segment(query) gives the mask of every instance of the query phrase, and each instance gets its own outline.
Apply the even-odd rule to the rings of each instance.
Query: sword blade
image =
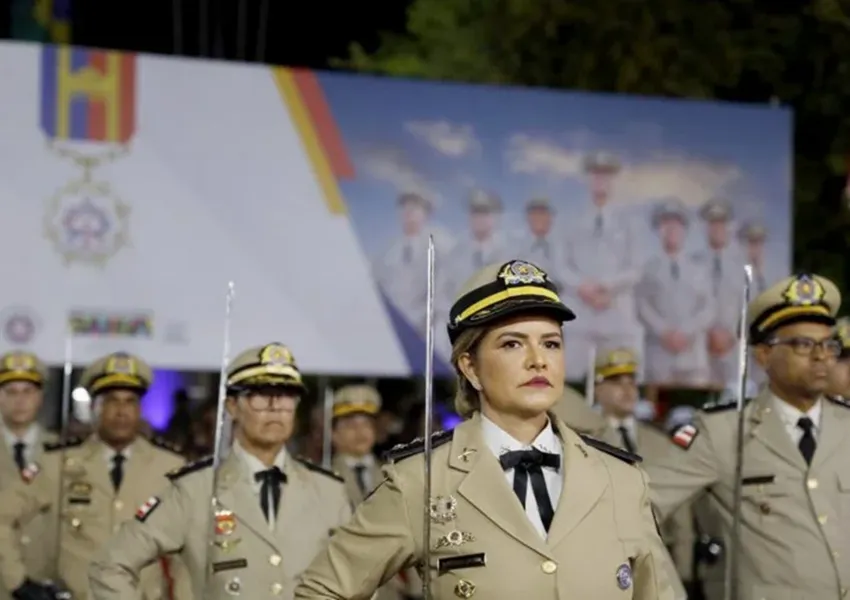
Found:
[[[430,582],[431,578],[430,567],[431,522],[430,518],[431,484],[431,474],[433,411],[434,329],[435,266],[435,252],[434,239],[432,235],[428,238],[427,265],[426,333],[425,383],[424,432],[424,489],[423,498],[424,502],[423,525],[423,600],[431,600]]]

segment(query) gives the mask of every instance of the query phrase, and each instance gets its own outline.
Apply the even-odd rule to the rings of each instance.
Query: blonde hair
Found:
[[[479,393],[463,373],[459,366],[460,357],[465,354],[474,352],[482,338],[486,335],[488,328],[482,326],[468,329],[460,334],[452,346],[451,362],[455,370],[457,377],[456,391],[454,399],[454,409],[462,418],[467,419],[480,409],[481,402]]]

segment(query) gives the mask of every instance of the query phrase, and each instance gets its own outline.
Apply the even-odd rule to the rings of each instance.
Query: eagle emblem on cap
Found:
[[[633,362],[633,357],[632,353],[626,350],[614,350],[609,354],[608,361],[610,365],[615,366],[625,365]]]
[[[4,367],[10,371],[25,371],[35,369],[35,358],[32,354],[18,352],[7,355],[4,361]]]
[[[136,367],[134,359],[128,355],[121,352],[110,357],[107,362],[105,368],[105,372],[112,374],[134,375],[136,371]]]
[[[260,362],[264,365],[276,365],[276,366],[291,365],[295,363],[292,355],[288,348],[280,344],[271,344],[265,347],[264,347],[260,354]]]
[[[547,275],[542,269],[526,261],[515,260],[505,265],[500,272],[498,277],[502,279],[507,286],[516,285],[541,284],[545,283]]]
[[[821,284],[809,275],[801,275],[789,284],[782,297],[790,304],[796,306],[809,306],[820,303],[825,295],[825,291]]]

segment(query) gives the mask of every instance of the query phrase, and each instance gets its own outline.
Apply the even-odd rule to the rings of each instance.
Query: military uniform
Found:
[[[641,250],[633,219],[613,204],[610,197],[606,197],[598,204],[588,207],[588,211],[571,219],[569,230],[565,234],[566,246],[563,265],[556,273],[556,278],[564,287],[564,294],[574,303],[581,318],[576,324],[573,339],[565,348],[567,355],[568,379],[575,380],[584,376],[587,369],[587,360],[592,348],[607,347],[620,347],[643,348],[643,334],[635,312],[635,289],[641,275],[642,263]],[[604,153],[595,153],[587,156],[584,162],[585,171],[590,176],[615,177],[622,167],[617,157]],[[604,287],[610,299],[610,303],[606,308],[598,309],[580,300],[579,287],[589,282],[594,282]]]
[[[527,597],[542,600],[570,597],[600,600],[627,598],[665,600],[674,597],[663,571],[664,558],[648,498],[644,473],[635,465],[639,457],[590,438],[583,438],[550,413],[547,423],[536,439],[525,447],[476,408],[470,395],[457,396],[455,405],[466,420],[452,431],[435,434],[432,439],[430,499],[424,500],[424,443],[420,439],[389,452],[384,482],[359,506],[352,521],[341,529],[306,571],[294,595],[298,600],[367,598],[398,571],[415,566],[429,582],[433,600],[480,597],[495,600]],[[464,341],[464,332],[519,313],[542,313],[561,323],[574,319],[573,312],[563,304],[546,273],[526,261],[512,261],[482,269],[463,287],[450,312],[448,334],[453,346]],[[431,520],[430,539],[424,539],[423,517]],[[510,460],[539,460],[532,469]],[[459,382],[462,394],[473,384],[466,378]]]
[[[767,289],[767,279],[765,271],[764,258],[764,245],[767,238],[767,229],[762,225],[755,222],[746,222],[741,225],[738,234],[739,243],[748,248],[748,261],[753,267],[753,284],[755,295],[760,294]]]
[[[651,260],[647,265],[638,290],[637,307],[638,313],[646,328],[646,379],[654,383],[681,384],[693,386],[706,385],[709,381],[709,366],[706,342],[706,332],[715,314],[714,302],[709,282],[704,271],[695,260],[684,252],[684,247],[680,247],[673,253],[666,253]],[[656,228],[664,219],[679,219],[687,228],[688,220],[686,209],[679,199],[673,199],[659,205],[653,213],[653,223]],[[678,332],[686,337],[688,346],[675,352],[664,343],[664,336],[671,332]]]
[[[559,273],[565,264],[565,243],[554,227],[555,211],[550,202],[547,198],[533,198],[526,203],[526,212],[530,227],[512,245],[517,254],[538,265],[548,273],[559,287],[563,285]],[[538,219],[545,225],[549,226],[548,232],[539,224],[533,222]],[[532,226],[541,227],[538,231],[533,231]]]
[[[29,479],[24,473],[29,465],[42,463],[43,445],[55,443],[59,437],[43,428],[34,421],[21,439],[16,438],[6,428],[2,426],[3,439],[0,445],[0,490],[7,489],[20,482],[28,483]],[[55,544],[48,547],[50,536],[54,524],[48,515],[40,514],[17,529],[18,538],[14,543],[18,548],[27,572],[37,579],[48,579],[55,576]],[[12,352],[0,357],[0,385],[16,381],[25,381],[42,387],[47,376],[47,367],[33,354],[22,352]],[[8,600],[10,591],[0,584],[0,600]]]
[[[58,577],[78,599],[88,598],[87,569],[91,558],[119,527],[121,523],[132,518],[137,506],[166,484],[165,474],[185,463],[172,445],[156,439],[152,441],[139,437],[121,452],[123,477],[117,492],[111,476],[115,451],[94,435],[86,439],[75,439],[45,445],[40,462],[31,464],[25,478],[27,482],[0,491],[0,575],[9,589],[16,589],[27,579],[41,580],[43,571],[31,569],[17,542],[21,535],[19,528],[22,524],[45,521],[51,531],[33,543],[45,555],[51,556],[59,535]],[[137,358],[117,353],[96,361],[83,373],[80,383],[93,397],[111,387],[133,388],[143,392],[150,384],[152,375],[149,367]],[[141,573],[143,598],[151,600],[167,597],[168,583],[160,564],[154,564]],[[177,582],[178,589],[185,589],[185,582]],[[177,577],[182,572],[177,566],[173,572]]]
[[[602,416],[588,405],[586,399],[578,392],[569,386],[565,386],[562,398],[556,405],[552,407],[551,412],[559,418],[568,426],[579,433],[586,434],[596,438],[605,435],[607,424]]]
[[[351,514],[341,477],[309,462],[292,457],[283,448],[278,454],[271,469],[281,473],[277,509],[273,518],[266,512],[265,489],[259,482],[266,466],[237,442],[220,467],[217,480],[217,506],[213,515],[209,508],[215,479],[212,457],[200,460],[170,474],[170,484],[164,492],[151,497],[138,508],[135,519],[126,523],[104,547],[93,562],[89,574],[93,600],[122,600],[135,595],[137,573],[157,556],[166,553],[178,553],[188,567],[195,599],[214,600],[240,596],[253,600],[291,597],[296,578],[339,525],[347,521]],[[249,389],[255,386],[303,387],[300,373],[289,350],[277,343],[250,349],[237,356],[228,368],[227,383],[230,396],[238,389]]]
[[[741,518],[740,592],[742,600],[835,600],[847,597],[850,580],[850,542],[845,534],[849,506],[850,464],[846,459],[850,449],[850,407],[842,400],[819,399],[812,411],[820,411],[816,433],[816,449],[809,465],[792,437],[797,422],[787,417],[796,410],[766,389],[745,406]],[[661,459],[645,466],[650,476],[654,504],[661,518],[705,491],[721,524],[727,548],[733,519],[733,495],[735,486],[737,414],[734,400],[706,405],[692,424],[682,425],[673,432],[672,440],[678,446]],[[805,320],[830,324],[840,304],[840,293],[833,283],[821,277],[804,275],[780,281],[750,303],[747,320],[751,337],[760,344],[770,332],[784,323]],[[723,598],[721,582],[705,582],[708,598]]]

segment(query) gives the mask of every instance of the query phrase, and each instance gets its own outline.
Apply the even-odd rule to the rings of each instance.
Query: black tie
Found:
[[[620,433],[623,445],[623,448],[632,453],[636,453],[636,448],[632,441],[630,434],[627,428],[623,425],[618,427],[619,434]]]
[[[814,423],[809,417],[802,417],[797,421],[797,426],[804,431],[798,445],[799,449],[807,464],[811,464],[816,448],[816,442],[813,433]]]
[[[365,478],[366,466],[362,464],[359,464],[354,466],[353,470],[355,475],[357,484],[360,491],[361,495],[365,496],[367,492],[367,488]]]
[[[671,264],[671,276],[674,281],[677,281],[679,278],[679,268],[678,264],[674,261]]]
[[[16,465],[21,473],[26,467],[25,453],[26,451],[26,442],[19,442],[14,443],[13,450],[13,457]]]
[[[271,523],[271,515],[277,515],[281,494],[281,484],[286,482],[286,475],[276,466],[269,469],[255,473],[255,481],[261,482],[260,497],[260,504],[264,515]]]
[[[722,277],[722,262],[720,256],[715,255],[713,263],[713,284],[714,294],[717,295],[720,286],[720,282]]]
[[[560,457],[552,453],[545,453],[535,448],[530,450],[505,452],[499,458],[503,470],[515,469],[513,489],[524,509],[529,476],[530,474],[532,489],[544,528],[548,533],[554,513],[542,471],[542,466],[560,470]]]
[[[594,236],[598,237],[602,234],[603,228],[603,218],[601,214],[597,214],[594,221]]]
[[[116,453],[113,457],[113,467],[110,472],[110,477],[115,491],[118,492],[121,486],[123,479],[123,464],[127,457],[120,453]]]

